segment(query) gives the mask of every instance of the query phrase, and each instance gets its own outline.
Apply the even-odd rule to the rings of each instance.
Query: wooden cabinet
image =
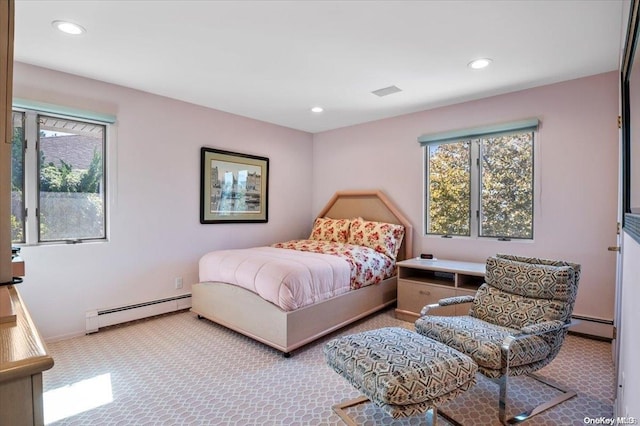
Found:
[[[466,295],[474,295],[480,285],[484,282],[485,264],[479,263],[445,260],[410,259],[398,263],[398,293],[396,315],[398,319],[413,322],[419,317],[419,312],[425,305],[435,303],[442,298]],[[468,313],[471,304],[462,304],[437,308],[431,312],[435,315],[464,315]]]
[[[44,421],[43,410],[43,393],[42,372],[52,367],[54,362],[47,352],[46,348],[28,312],[21,299],[16,287],[10,285],[8,289],[16,316],[16,322],[12,324],[0,324],[0,425],[20,426],[25,425],[43,425]]]

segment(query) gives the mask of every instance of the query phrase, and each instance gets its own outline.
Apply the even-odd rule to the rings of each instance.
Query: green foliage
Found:
[[[11,235],[11,242],[23,242],[24,240],[23,225],[22,221],[18,219],[13,213],[10,217]]]
[[[99,192],[102,179],[102,164],[101,157],[97,151],[94,151],[93,157],[88,170],[84,170],[74,169],[72,165],[60,160],[61,164],[58,166],[51,162],[41,167],[40,174],[40,189],[42,192],[95,193]],[[43,156],[41,164],[45,164]]]
[[[533,208],[533,146],[531,133],[520,134],[484,139],[481,144],[482,185],[481,196],[481,236],[492,237],[532,238]]]
[[[76,192],[74,191],[69,191],[69,177],[71,173],[71,167],[63,161],[60,167],[51,162],[41,167],[40,174],[40,190],[43,192]]]
[[[94,193],[98,193],[102,182],[103,172],[103,166],[101,157],[96,150],[94,150],[93,157],[88,170],[81,176],[79,184],[80,192]]]
[[[24,131],[22,127],[14,127],[13,132],[11,152],[11,174],[12,190],[22,190],[24,183]]]
[[[11,214],[10,218],[11,242],[24,242],[24,221],[22,217],[22,211],[24,207],[23,199],[24,187],[24,131],[23,127],[14,127],[13,130],[11,152]]]
[[[428,233],[447,235],[469,235],[470,231],[470,155],[468,142],[460,142],[429,147],[429,201],[428,206],[429,222]]]

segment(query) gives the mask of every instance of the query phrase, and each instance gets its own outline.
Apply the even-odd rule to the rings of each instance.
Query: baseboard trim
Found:
[[[101,328],[115,325],[172,312],[190,308],[191,306],[191,294],[189,293],[177,296],[117,307],[98,310],[86,311],[86,321],[85,334],[89,334],[97,332]]]
[[[572,315],[572,319],[577,320],[575,325],[569,328],[570,333],[587,337],[591,337],[600,340],[606,340],[611,341],[613,338],[613,320],[609,319],[595,317],[578,314]]]
[[[572,335],[593,340],[602,341],[606,342],[611,343],[613,339],[611,338],[589,334],[579,332],[569,331],[569,334]]]

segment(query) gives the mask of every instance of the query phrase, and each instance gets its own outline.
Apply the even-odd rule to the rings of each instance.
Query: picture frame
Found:
[[[229,223],[268,223],[268,184],[269,158],[205,147],[201,147],[200,212],[200,224]]]

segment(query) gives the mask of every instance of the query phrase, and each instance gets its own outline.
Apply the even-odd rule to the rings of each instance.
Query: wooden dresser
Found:
[[[16,286],[9,286],[8,289],[16,317],[16,322],[0,324],[0,425],[20,426],[25,425],[44,425],[43,406],[43,393],[42,372],[51,368],[55,362],[47,352],[46,347],[29,314],[20,296]]]

